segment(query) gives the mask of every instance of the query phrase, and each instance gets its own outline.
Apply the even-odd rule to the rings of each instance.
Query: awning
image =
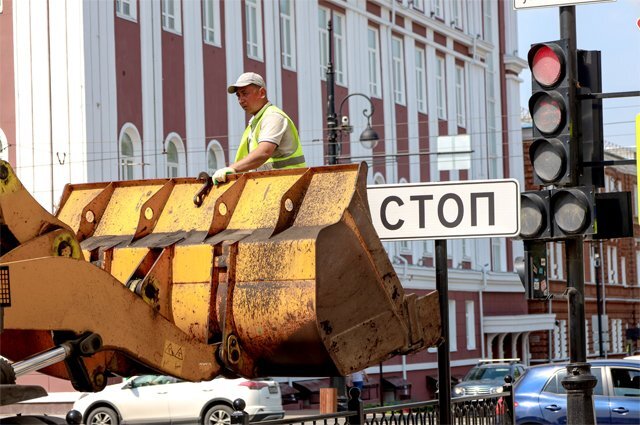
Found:
[[[309,393],[319,392],[321,388],[326,388],[330,387],[329,379],[311,379],[309,380],[294,381],[292,384],[294,388],[302,392]]]
[[[299,392],[296,388],[283,382],[280,382],[279,384],[281,395],[285,396],[287,395],[300,393]]]
[[[400,377],[386,377],[386,376],[382,378],[383,383],[383,387],[388,388],[390,387],[395,389],[396,388],[406,388],[407,386],[411,386],[411,382],[408,381]]]

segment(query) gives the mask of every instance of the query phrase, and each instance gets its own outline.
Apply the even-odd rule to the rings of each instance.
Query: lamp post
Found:
[[[344,104],[350,97],[357,96],[364,97],[370,103],[370,108],[362,111],[367,120],[367,126],[360,137],[360,141],[363,145],[373,149],[377,143],[379,138],[378,135],[371,126],[371,117],[374,112],[374,106],[371,99],[363,93],[352,93],[345,97],[341,102],[339,107],[340,123],[338,125],[338,120],[335,110],[335,73],[333,67],[333,39],[332,20],[329,20],[327,27],[328,31],[328,59],[326,75],[327,79],[327,127],[329,132],[328,143],[328,164],[333,165],[338,164],[338,157],[340,153],[340,148],[342,133],[343,131],[352,132],[353,128],[350,124],[347,116],[342,117],[342,108]],[[339,404],[346,406],[346,382],[345,377],[339,376],[334,376],[330,378],[330,386],[337,389],[337,400]],[[340,134],[340,140],[338,137],[338,131]]]
[[[365,98],[370,103],[370,109],[363,109],[363,114],[367,119],[367,126],[360,136],[360,142],[366,147],[373,149],[376,145],[379,139],[377,132],[371,126],[371,117],[374,112],[374,106],[371,98],[361,93],[351,93],[342,100],[339,107],[339,113],[337,117],[335,110],[335,73],[333,67],[333,45],[332,22],[330,19],[327,26],[328,32],[328,61],[326,74],[327,78],[327,127],[329,132],[328,143],[328,164],[333,165],[338,163],[338,156],[340,154],[342,131],[352,132],[354,128],[350,125],[348,116],[342,116],[342,108],[344,104],[350,97],[357,96]],[[339,116],[341,121],[338,125],[338,117]],[[338,137],[338,132],[340,132],[340,140]]]

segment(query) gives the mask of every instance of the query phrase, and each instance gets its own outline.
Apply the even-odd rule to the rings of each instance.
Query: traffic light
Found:
[[[543,190],[541,191],[533,191],[521,193],[521,201],[520,220],[521,224],[520,231],[520,239],[547,239],[551,237],[552,233],[552,220],[550,206],[550,202],[551,190]]]
[[[528,61],[532,76],[532,95],[529,101],[529,109],[533,124],[533,141],[529,150],[529,155],[533,168],[534,184],[563,186],[571,183],[572,162],[570,140],[570,106],[568,60],[569,54],[568,40],[562,39],[556,41],[534,44],[528,54]]]
[[[545,300],[549,298],[549,284],[547,279],[546,242],[542,241],[524,241],[524,257],[517,257],[515,261],[515,268],[525,289],[526,298],[531,299]]]
[[[525,240],[559,240],[574,236],[595,234],[596,228],[595,192],[591,186],[581,186],[525,192],[521,193],[521,207],[520,214],[521,228],[519,238]]]

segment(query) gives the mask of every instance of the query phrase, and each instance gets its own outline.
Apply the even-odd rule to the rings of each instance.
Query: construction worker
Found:
[[[235,162],[226,167],[217,170],[212,176],[215,184],[225,182],[228,174],[243,172],[254,170],[261,171],[267,170],[306,167],[306,164],[297,130],[291,119],[280,109],[268,101],[264,79],[259,74],[251,72],[241,74],[236,82],[228,87],[228,94],[236,94],[240,106],[252,116],[243,134],[238,151],[235,158]]]

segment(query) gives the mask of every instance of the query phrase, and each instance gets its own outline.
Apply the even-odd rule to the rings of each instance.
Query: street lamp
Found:
[[[354,128],[350,125],[348,116],[342,116],[342,108],[345,102],[352,96],[359,96],[364,98],[370,103],[370,109],[364,109],[363,114],[367,119],[367,126],[360,136],[360,141],[363,146],[369,149],[373,149],[377,144],[379,137],[377,133],[371,126],[371,117],[374,112],[374,106],[371,98],[361,93],[353,93],[348,95],[341,101],[339,109],[339,114],[341,121],[338,125],[335,109],[335,73],[333,69],[333,46],[332,21],[328,21],[328,61],[326,74],[327,78],[327,125],[329,132],[328,157],[328,163],[333,165],[338,163],[338,157],[340,153],[342,131],[352,132]],[[338,140],[338,132],[340,132],[340,140]]]

